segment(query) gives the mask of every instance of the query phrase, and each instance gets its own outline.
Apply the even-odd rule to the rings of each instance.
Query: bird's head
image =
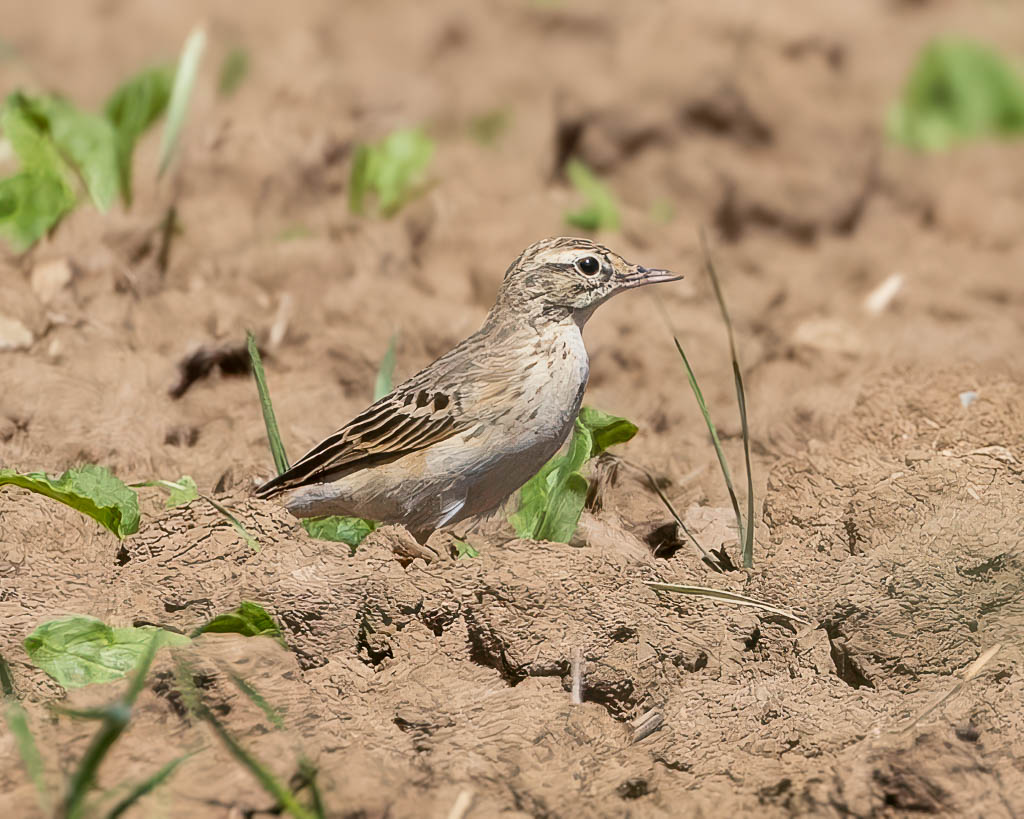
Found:
[[[588,239],[561,237],[539,241],[528,248],[508,267],[495,309],[523,311],[532,316],[560,321],[570,317],[582,326],[596,307],[615,294],[644,285],[678,280],[683,277],[666,270],[646,268],[629,262],[607,248]]]

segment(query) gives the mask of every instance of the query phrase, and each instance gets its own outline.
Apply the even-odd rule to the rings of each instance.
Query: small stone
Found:
[[[0,315],[0,351],[13,351],[26,349],[32,345],[34,337],[31,331],[19,320],[6,316]]]
[[[53,259],[36,264],[31,272],[30,281],[32,288],[40,302],[44,304],[50,304],[72,281],[74,274],[74,268],[70,260],[66,258]]]

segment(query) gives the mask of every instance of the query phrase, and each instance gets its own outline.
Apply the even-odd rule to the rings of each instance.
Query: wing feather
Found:
[[[419,389],[416,383],[408,382],[358,415],[346,425],[319,443],[285,472],[263,484],[255,491],[258,497],[269,497],[282,491],[307,484],[324,482],[354,471],[399,458],[447,439],[472,425],[472,420],[461,415],[461,400],[456,390]]]

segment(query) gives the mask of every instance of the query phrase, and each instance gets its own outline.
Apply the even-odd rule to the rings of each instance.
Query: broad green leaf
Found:
[[[628,441],[635,435],[637,428],[630,421],[584,406],[577,417],[566,454],[556,455],[532,478],[522,487],[518,509],[509,519],[520,537],[559,542],[568,542],[577,527],[586,499],[588,484],[580,470],[587,461],[603,452],[610,446]]]
[[[887,125],[890,137],[916,150],[943,150],[962,140],[987,136],[1010,136],[1024,133],[1024,81],[1014,68],[999,54],[984,45],[966,40],[937,39],[922,50],[909,76],[901,99],[890,112]]]
[[[475,558],[479,556],[479,551],[466,541],[455,539],[454,543],[456,551],[456,559],[460,559]]]
[[[352,213],[365,214],[367,194],[373,193],[376,198],[377,211],[384,217],[392,215],[419,192],[423,185],[425,172],[433,154],[435,143],[418,128],[394,131],[378,143],[359,146],[355,151],[350,179],[349,196],[349,206]]]
[[[166,109],[175,72],[169,67],[158,67],[146,70],[133,77],[116,89],[104,105],[104,113],[115,129],[117,141],[117,154],[121,195],[126,205],[130,205],[132,200],[132,158],[137,140]]]
[[[79,110],[65,100],[50,96],[30,98],[29,104],[40,121],[45,122],[50,136],[58,149],[78,171],[96,207],[102,211],[108,210],[118,195],[119,184],[118,152],[116,131],[108,118]]]
[[[205,30],[200,26],[193,29],[186,41],[176,69],[168,107],[168,112],[161,143],[158,177],[163,175],[169,165],[176,148],[187,111],[199,66],[206,42]]]
[[[230,51],[224,59],[219,72],[218,89],[219,96],[228,97],[234,94],[244,79],[248,71],[249,56],[246,50],[236,47]]]
[[[596,457],[613,445],[624,443],[632,439],[638,431],[638,427],[628,420],[588,407],[582,407],[579,416],[581,423],[590,430],[593,441],[590,457]]]
[[[86,465],[81,467],[69,469],[58,478],[51,478],[42,473],[19,473],[10,469],[0,469],[0,487],[10,484],[41,494],[66,504],[91,517],[121,538],[136,532],[140,522],[137,494],[104,467],[93,465]]]
[[[378,400],[391,392],[393,387],[393,374],[395,365],[396,353],[397,333],[392,335],[387,349],[380,363],[375,382],[373,401]]]
[[[302,520],[302,525],[312,537],[323,540],[345,543],[355,549],[369,533],[375,530],[379,524],[373,521],[360,518],[344,516],[324,516],[326,517],[307,518]]]
[[[234,633],[249,637],[260,636],[267,636],[275,638],[283,642],[280,628],[271,616],[260,605],[247,601],[243,601],[236,609],[216,616],[202,626],[194,630],[190,636],[195,637],[204,633]]]
[[[45,122],[41,122],[32,110],[28,100],[23,94],[13,93],[6,99],[0,112],[0,129],[19,159],[21,170],[13,176],[0,180],[0,232],[18,253],[26,250],[50,230],[75,204],[75,194],[70,183],[70,171],[46,130]]]
[[[184,475],[175,482],[167,482],[167,486],[170,491],[166,504],[166,508],[172,508],[189,503],[199,497],[198,488],[192,476]]]
[[[587,202],[582,208],[565,214],[567,223],[575,227],[590,231],[619,229],[620,219],[617,204],[611,191],[583,162],[574,158],[567,163],[566,172],[571,183]]]
[[[189,637],[149,626],[118,628],[111,627],[99,620],[91,617],[76,615],[48,621],[40,626],[23,641],[26,651],[33,662],[66,689],[119,679],[134,669],[149,647],[156,632],[160,632],[160,640],[166,645],[184,645],[189,643]]]

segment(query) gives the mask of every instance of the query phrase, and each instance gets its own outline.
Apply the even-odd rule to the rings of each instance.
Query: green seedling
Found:
[[[244,600],[236,609],[216,616],[193,631],[189,636],[149,626],[119,628],[110,626],[95,618],[82,615],[74,615],[55,619],[41,624],[24,641],[25,650],[32,662],[65,688],[74,688],[121,679],[136,666],[155,636],[161,645],[180,646],[188,645],[191,638],[203,633],[233,633],[248,637],[269,636],[284,644],[281,628],[259,604]]]
[[[157,637],[160,644],[184,645],[190,642],[186,636],[148,626],[119,628],[110,627],[96,618],[78,615],[51,620],[40,625],[24,640],[24,647],[31,661],[65,688],[72,688],[119,679],[135,668]]]
[[[259,551],[259,544],[237,517],[225,506],[210,496],[199,492],[193,477],[185,475],[176,481],[154,480],[132,484],[131,488],[155,487],[167,490],[169,494],[166,504],[166,508],[172,508],[187,504],[198,498],[211,505],[236,531],[253,551]]]
[[[396,359],[396,348],[398,336],[396,332],[391,337],[388,347],[380,363],[376,377],[373,396],[375,402],[391,392],[393,388],[393,377]]]
[[[0,231],[18,252],[24,251],[55,226],[76,204],[76,183],[79,179],[98,209],[107,211],[119,194],[126,205],[131,203],[131,161],[137,138],[163,113],[168,101],[173,71],[163,68],[145,71],[119,87],[108,100],[101,115],[82,111],[63,98],[52,95],[28,95],[16,91],[7,98],[0,113],[0,125],[21,166],[16,174],[0,181]]]
[[[466,541],[455,539],[454,544],[456,551],[456,559],[466,559],[479,557],[480,552]]]
[[[263,607],[249,601],[243,601],[236,609],[216,616],[206,623],[193,631],[190,636],[194,638],[204,633],[232,633],[250,637],[264,636],[273,638],[284,645],[284,641],[280,627]]]
[[[620,225],[620,218],[617,204],[611,190],[580,160],[573,158],[566,164],[566,173],[571,183],[586,201],[582,208],[567,213],[565,217],[569,225],[589,231],[616,230]]]
[[[93,518],[120,538],[135,533],[138,529],[140,521],[137,494],[105,468],[94,465],[86,465],[68,470],[58,478],[51,478],[42,473],[19,473],[11,469],[0,469],[0,486],[14,485],[59,501]]]
[[[235,47],[227,54],[222,63],[219,74],[218,87],[218,94],[223,97],[230,97],[235,93],[248,73],[249,63],[248,52],[243,48]]]
[[[354,550],[364,538],[378,526],[376,522],[348,516],[328,516],[303,519],[302,524],[312,537],[329,541],[346,543]],[[288,470],[288,462],[281,439],[260,356],[254,337],[250,331],[247,335],[248,349],[254,375],[256,381],[269,444],[279,475]],[[378,385],[382,375],[378,372]],[[388,355],[382,365],[383,371]]]
[[[383,217],[391,216],[410,200],[422,191],[425,181],[425,173],[434,152],[434,143],[421,129],[414,128],[394,131],[378,143],[361,145],[356,149],[352,166],[349,188],[349,206],[351,213],[365,215],[368,195],[373,194],[376,200],[376,210]]]
[[[741,422],[747,484],[746,524],[743,519],[726,457],[715,425],[693,369],[677,336],[673,335],[673,340],[686,370],[688,381],[699,406],[717,456],[736,519],[743,564],[744,568],[751,568],[753,564],[754,503],[752,474],[750,456],[749,432],[742,372],[739,364],[732,325],[704,232],[700,231],[700,239],[704,261],[727,332],[733,376]]]
[[[185,42],[175,75],[168,105],[168,110],[161,143],[158,176],[162,176],[169,166],[178,144],[182,127],[186,116],[200,62],[206,43],[205,30],[200,26],[192,31]]]
[[[166,110],[175,73],[171,67],[158,67],[146,70],[133,77],[116,89],[104,105],[104,115],[115,127],[121,193],[123,201],[130,207],[132,200],[132,159],[137,140]]]
[[[627,420],[584,406],[577,417],[567,452],[554,457],[532,478],[521,489],[518,510],[509,518],[519,537],[567,543],[574,533],[586,501],[588,482],[580,471],[584,464],[613,445],[626,442],[636,434],[638,428]]]
[[[377,522],[355,517],[343,516],[326,516],[302,519],[302,525],[311,537],[322,540],[345,543],[351,547],[353,555],[357,546],[373,531],[380,526]]]
[[[1009,137],[1024,134],[1024,81],[1014,67],[995,51],[976,42],[954,39],[938,39],[927,45],[919,55],[907,81],[901,98],[889,113],[887,127],[890,138],[916,150],[935,151],[944,150],[961,141],[988,136]]]

